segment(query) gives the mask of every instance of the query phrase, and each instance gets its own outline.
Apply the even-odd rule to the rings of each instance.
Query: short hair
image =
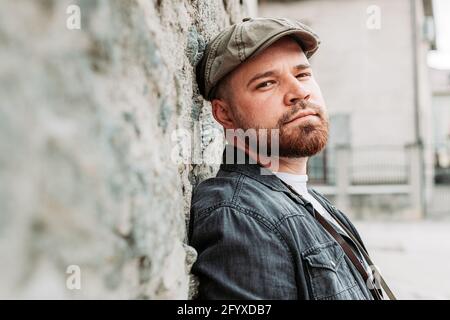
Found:
[[[230,87],[230,74],[228,74],[223,77],[217,84],[213,90],[212,94],[212,98],[211,100],[215,99],[219,99],[226,100],[232,98],[232,91]]]

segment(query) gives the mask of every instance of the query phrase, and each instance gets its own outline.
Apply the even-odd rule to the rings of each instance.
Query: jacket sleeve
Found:
[[[198,299],[297,299],[297,291],[294,264],[287,246],[268,222],[249,213],[229,207],[221,207],[202,216],[192,224],[190,244],[198,251],[198,257],[192,268],[192,273],[198,277],[199,282]]]

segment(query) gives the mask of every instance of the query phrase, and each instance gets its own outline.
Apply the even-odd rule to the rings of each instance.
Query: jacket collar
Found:
[[[312,205],[309,201],[299,197],[293,192],[271,171],[259,165],[244,152],[242,150],[230,145],[226,145],[223,155],[222,162],[220,169],[224,171],[240,173],[259,182],[275,191],[284,192],[292,199],[298,203],[306,206],[309,204],[312,208]],[[337,219],[339,219],[348,229],[350,226],[339,211],[322,196],[312,188],[308,187],[308,190],[317,201],[329,212]],[[314,211],[311,215],[315,216]],[[227,157],[227,152],[229,153]]]
[[[261,183],[275,191],[285,192],[290,194],[291,192],[285,184],[271,171],[257,164],[255,160],[251,158],[242,150],[231,145],[226,145],[225,149],[223,153],[222,163],[219,169],[230,172],[237,172],[242,174]]]

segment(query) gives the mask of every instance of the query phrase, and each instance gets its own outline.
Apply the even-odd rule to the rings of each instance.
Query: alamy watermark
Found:
[[[367,29],[372,30],[380,30],[381,28],[381,9],[379,6],[375,5],[370,5],[372,6],[367,7],[366,12],[368,16],[366,21],[366,25]]]
[[[66,13],[68,16],[66,20],[66,28],[70,30],[80,30],[81,28],[81,10],[79,6],[77,5],[69,5],[66,10]]]
[[[174,164],[181,165],[197,164],[216,165],[221,163],[228,164],[259,164],[267,169],[274,171],[278,171],[279,157],[279,146],[280,134],[279,129],[257,129],[251,128],[246,130],[240,129],[225,129],[223,132],[218,129],[210,130],[209,133],[210,140],[208,146],[215,145],[210,153],[205,146],[200,143],[203,139],[197,139],[203,135],[201,131],[201,124],[195,122],[193,130],[183,129],[178,129],[171,133],[171,139],[174,144],[171,151],[171,160]],[[224,149],[227,142],[237,147],[235,148],[226,148],[225,158],[218,157],[217,151]]]
[[[81,288],[81,268],[77,265],[69,265],[66,270],[66,274],[68,274],[66,281],[66,288],[70,290],[80,290]]]

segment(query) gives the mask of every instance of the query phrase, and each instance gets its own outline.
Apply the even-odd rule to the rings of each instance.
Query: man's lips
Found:
[[[288,121],[285,124],[290,123],[298,119],[313,115],[313,116],[317,116],[317,112],[316,112],[309,110],[302,110],[304,111],[300,111],[298,114]]]

